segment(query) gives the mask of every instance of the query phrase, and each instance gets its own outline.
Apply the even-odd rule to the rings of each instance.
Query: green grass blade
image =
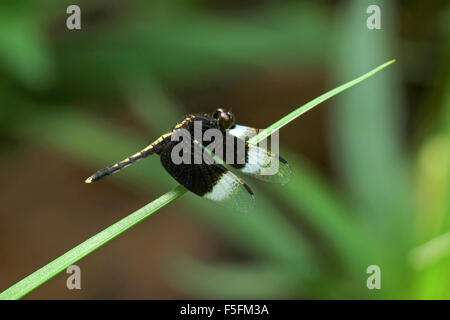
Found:
[[[143,207],[119,221],[87,240],[77,246],[17,283],[12,286],[0,294],[0,300],[6,300],[19,299],[28,293],[87,255],[105,244],[138,223],[184,194],[186,190],[183,186],[178,186],[170,191]]]
[[[95,250],[125,231],[179,197],[187,191],[183,187],[179,186],[140,209],[94,236],[66,253],[17,283],[0,294],[0,299],[19,299],[51,278],[66,268]],[[278,130],[285,125],[324,101],[370,77],[396,61],[392,60],[361,76],[322,95],[301,107],[295,110],[272,125],[268,127],[269,130],[263,132],[253,139],[263,139],[269,136],[271,132]]]

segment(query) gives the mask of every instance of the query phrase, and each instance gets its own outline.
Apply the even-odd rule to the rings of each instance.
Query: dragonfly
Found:
[[[218,107],[213,113],[195,114],[188,114],[180,121],[175,124],[169,132],[162,135],[148,146],[133,155],[96,172],[86,179],[85,183],[91,183],[118,172],[139,160],[154,154],[159,155],[162,166],[177,182],[196,195],[237,211],[246,212],[254,206],[255,196],[251,187],[237,175],[243,174],[263,181],[284,184],[288,182],[291,176],[291,170],[286,160],[256,143],[251,143],[250,137],[257,135],[262,130],[238,124],[236,124],[234,113]],[[174,154],[175,148],[180,148],[180,139],[174,139],[177,135],[184,137],[184,147],[189,146],[177,153],[182,156],[186,154],[188,159],[193,160],[200,152],[205,155],[204,150],[209,150],[205,142],[195,139],[196,122],[203,134],[210,129],[215,129],[222,137],[222,145],[225,150],[232,151],[232,157],[210,153],[211,157],[215,156],[214,161],[210,159],[201,157],[201,161],[174,161]],[[266,168],[276,164],[277,170],[268,174]],[[238,160],[238,146],[243,146],[241,154]],[[231,148],[227,141],[232,141]]]

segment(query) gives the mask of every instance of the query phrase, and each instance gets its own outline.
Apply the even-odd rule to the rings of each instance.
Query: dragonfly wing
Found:
[[[234,148],[233,152],[235,155],[232,163],[225,157],[227,164],[245,174],[263,181],[285,184],[290,180],[292,173],[287,161],[277,154],[270,151],[258,145],[249,143],[244,140],[255,135],[260,132],[260,129],[253,128],[240,125],[236,125],[233,129],[227,131],[227,135],[231,135],[231,137],[226,137],[234,140],[233,146]],[[241,146],[244,145],[244,149],[240,148],[245,151],[245,159],[239,156],[239,146]],[[225,142],[224,146],[224,150],[226,150],[227,146]]]
[[[223,166],[217,163],[209,164],[203,162],[199,164],[192,163],[183,163],[175,164],[172,158],[172,154],[173,148],[180,142],[172,141],[165,146],[160,155],[162,164],[168,173],[179,183],[185,187],[190,191],[204,198],[215,202],[219,204],[237,211],[246,212],[254,206],[254,194],[250,187],[242,180]],[[191,152],[198,152],[194,145],[192,142],[190,148]]]

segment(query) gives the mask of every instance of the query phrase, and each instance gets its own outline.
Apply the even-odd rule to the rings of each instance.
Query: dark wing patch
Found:
[[[171,157],[173,147],[180,142],[174,141],[170,141],[163,149],[160,155],[162,164],[169,174],[179,183],[195,194],[237,211],[246,212],[254,205],[254,197],[253,192],[247,184],[223,166],[219,164],[208,164],[204,163],[198,164],[191,162],[191,164],[174,164]],[[191,143],[191,150],[199,150]]]

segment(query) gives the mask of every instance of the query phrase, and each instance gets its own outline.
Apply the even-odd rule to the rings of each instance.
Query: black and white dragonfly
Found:
[[[249,143],[247,138],[258,134],[261,130],[236,124],[234,114],[223,109],[218,109],[210,114],[189,114],[174,126],[171,131],[161,136],[147,147],[123,160],[103,169],[98,171],[85,180],[86,183],[94,182],[119,171],[139,160],[155,153],[159,155],[162,165],[173,178],[187,189],[197,195],[238,211],[245,212],[254,205],[254,192],[247,183],[236,175],[233,171],[241,173],[264,181],[284,184],[290,179],[291,171],[286,161],[279,156],[256,144]],[[190,137],[194,137],[195,124],[200,122],[202,133],[209,129],[216,129],[223,135],[224,149],[230,146],[225,144],[228,138],[234,141],[232,152],[240,142],[244,147],[244,156],[243,161],[237,161],[236,156],[230,161],[223,153],[221,161],[206,161],[175,164],[172,156],[174,149],[180,142],[172,138],[182,130],[189,133]],[[192,155],[207,147],[202,143],[202,149],[194,146],[200,142],[192,138],[189,142]],[[264,168],[276,164],[277,170],[271,174],[266,174]]]

